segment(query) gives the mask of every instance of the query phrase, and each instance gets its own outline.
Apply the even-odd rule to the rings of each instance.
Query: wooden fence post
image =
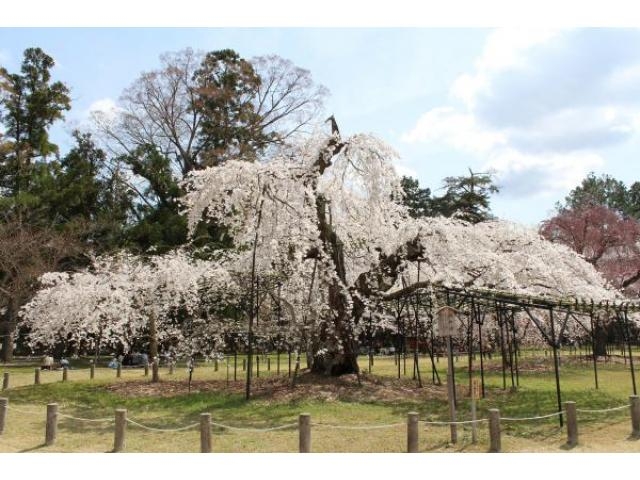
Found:
[[[216,359],[218,358],[214,359],[214,371],[217,372],[218,372],[219,368],[218,359]]]
[[[3,376],[3,385],[2,390],[6,390],[9,389],[10,381],[10,374],[9,372],[5,372]]]
[[[201,453],[211,453],[212,449],[211,442],[211,413],[202,413],[200,416],[200,427]]]
[[[407,429],[407,453],[417,453],[419,449],[419,414],[416,412],[408,412]]]
[[[0,435],[2,435],[3,434],[6,422],[8,406],[8,398],[0,398]]]
[[[489,409],[489,422],[490,444],[490,452],[501,452],[501,437],[500,424],[500,414],[498,409]]]
[[[145,362],[144,367],[144,375],[146,378],[149,374],[149,363],[147,362]]]
[[[39,385],[41,383],[40,378],[40,374],[41,370],[39,367],[34,369],[34,383],[35,385]]]
[[[174,374],[174,364],[172,360],[169,365],[169,374],[172,375]]]
[[[121,378],[122,368],[122,366],[120,362],[118,362],[116,372],[116,376],[117,378]]]
[[[577,416],[576,403],[572,401],[565,401],[565,408],[567,424],[567,445],[572,447],[578,444],[578,435]]]
[[[299,414],[299,453],[311,453],[311,429],[310,414],[306,413]]]
[[[640,397],[637,395],[631,395],[630,398],[630,406],[632,426],[632,431],[631,436],[634,438],[640,438]]]
[[[68,369],[67,367],[63,367],[62,377],[62,381],[64,382],[68,381]]]
[[[56,439],[57,433],[58,407],[58,403],[51,403],[47,405],[46,422],[45,441],[45,445],[49,446],[54,444]]]
[[[93,380],[95,376],[95,365],[92,364],[90,367],[90,379],[92,379]]]
[[[127,409],[115,409],[115,425],[114,448],[114,452],[120,452],[124,451],[125,447],[126,431],[126,427]]]

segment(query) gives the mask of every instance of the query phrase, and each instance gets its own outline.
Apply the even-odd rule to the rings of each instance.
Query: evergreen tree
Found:
[[[273,139],[274,133],[268,133],[263,130],[260,117],[253,99],[258,95],[261,79],[250,63],[242,58],[233,50],[227,49],[208,53],[194,76],[197,87],[197,105],[202,115],[200,130],[198,137],[203,158],[206,165],[218,165],[231,156],[253,160]]]
[[[564,204],[559,204],[557,209],[573,209],[584,208],[600,205],[624,214],[629,214],[631,210],[630,192],[622,181],[616,179],[610,175],[604,174],[598,177],[591,171],[583,180],[580,185],[573,189],[565,199]]]
[[[417,218],[433,216],[432,207],[431,193],[429,188],[420,189],[418,180],[411,177],[403,176],[401,179],[401,184],[404,194],[403,203],[408,209],[410,216],[414,218]]]
[[[0,68],[0,118],[5,130],[2,147],[0,151],[0,188],[4,197],[13,197],[19,204],[22,200],[28,203],[29,199],[20,196],[28,193],[32,184],[32,174],[39,168],[35,161],[45,162],[52,155],[58,155],[59,148],[49,140],[48,130],[54,122],[63,118],[64,112],[70,109],[69,89],[61,82],[51,82],[51,71],[56,62],[39,48],[30,48],[25,51],[20,73],[10,73],[4,68]],[[35,172],[36,177],[41,176],[43,171]]]
[[[499,187],[495,185],[490,174],[484,173],[475,173],[469,169],[469,176],[446,177],[443,182],[446,191],[443,196],[434,198],[432,202],[432,210],[435,215],[441,215],[447,217],[455,217],[473,223],[478,223],[493,218],[490,212],[490,195],[499,192]]]
[[[49,211],[48,216],[54,225],[61,229],[75,232],[87,247],[97,253],[111,250],[122,244],[124,228],[128,224],[130,210],[132,206],[131,194],[120,185],[118,172],[110,171],[107,167],[107,157],[104,151],[96,146],[90,134],[75,131],[73,134],[76,144],[61,160],[54,170],[53,188],[42,192],[43,202]]]

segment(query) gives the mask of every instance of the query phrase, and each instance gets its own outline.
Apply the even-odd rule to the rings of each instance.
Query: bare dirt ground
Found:
[[[345,375],[335,378],[304,372],[297,377],[294,386],[288,377],[252,378],[252,397],[283,402],[313,398],[329,401],[341,400],[348,401],[383,401],[388,402],[413,400],[418,401],[427,398],[436,398],[446,400],[446,389],[426,383],[421,389],[412,379],[399,379],[379,377],[362,373],[359,381],[356,375]],[[109,385],[108,390],[126,397],[154,396],[170,397],[189,393],[189,383],[185,380],[168,380],[164,378],[161,382],[151,383],[147,380],[131,381]],[[191,384],[191,393],[214,391],[226,391],[232,393],[243,394],[245,390],[244,379],[228,383],[224,380],[194,380]]]

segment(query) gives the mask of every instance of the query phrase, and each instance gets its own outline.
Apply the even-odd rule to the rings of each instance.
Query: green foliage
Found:
[[[131,205],[137,221],[128,228],[126,234],[126,245],[135,250],[146,251],[153,248],[158,252],[163,252],[173,247],[187,243],[187,227],[186,220],[179,214],[179,198],[183,193],[178,183],[177,174],[172,170],[170,159],[164,155],[153,145],[144,145],[125,155],[119,157],[116,162],[126,167],[134,174],[146,180],[144,190],[138,191],[139,201]]]
[[[491,219],[490,206],[490,195],[499,192],[499,188],[494,183],[490,174],[482,173],[475,173],[470,170],[470,174],[466,176],[447,177],[443,180],[445,192],[443,196],[433,199],[433,212],[448,217],[454,217],[473,223],[477,223]]]
[[[403,176],[401,180],[401,184],[404,194],[403,203],[408,209],[409,213],[412,218],[417,218],[433,216],[432,211],[432,206],[431,193],[429,188],[420,189],[418,180],[411,177]]]
[[[64,112],[70,109],[69,89],[61,82],[51,82],[50,70],[54,67],[54,60],[39,48],[30,48],[25,51],[20,74],[10,73],[4,68],[0,68],[0,119],[5,129],[3,146],[0,150],[0,170],[1,188],[10,195],[17,195],[21,192],[29,190],[34,158],[47,158],[58,153],[58,147],[49,141],[48,129],[54,122],[63,118]]]
[[[629,188],[621,181],[616,179],[610,175],[604,174],[598,177],[591,171],[583,180],[580,185],[574,189],[565,197],[564,204],[558,204],[558,210],[567,209],[573,210],[590,206],[600,205],[605,206],[620,213],[638,218],[640,211],[640,185],[637,181]]]
[[[118,185],[118,172],[109,172],[106,168],[106,154],[94,144],[90,134],[82,134],[77,131],[73,133],[76,144],[61,161],[56,173],[52,190],[43,192],[49,211],[49,216],[60,228],[77,230],[84,242],[97,253],[117,247],[121,241],[131,203],[131,196]]]
[[[241,58],[234,50],[226,49],[208,53],[193,78],[196,82],[198,99],[197,108],[202,115],[202,119],[198,136],[203,165],[219,165],[232,155],[252,160],[272,141],[275,134],[265,134],[260,123],[261,118],[256,110],[254,102],[261,80],[249,62]]]
[[[403,203],[408,209],[411,217],[416,218],[437,216],[454,217],[473,223],[477,223],[492,218],[489,207],[491,195],[499,192],[499,188],[494,184],[490,174],[479,174],[471,171],[469,176],[446,177],[443,181],[445,192],[441,197],[431,197],[430,189],[419,187],[418,180],[411,177],[402,176],[401,183],[404,193]]]

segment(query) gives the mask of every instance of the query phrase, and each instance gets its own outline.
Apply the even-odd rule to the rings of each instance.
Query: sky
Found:
[[[64,150],[71,144],[70,130],[86,124],[90,110],[115,104],[121,92],[143,72],[159,67],[161,53],[189,48],[206,51],[230,47],[246,58],[274,53],[310,71],[315,82],[325,86],[331,92],[325,103],[326,115],[334,114],[343,134],[370,133],[383,139],[399,153],[397,172],[415,177],[439,196],[444,177],[491,171],[501,191],[492,198],[492,212],[499,217],[532,226],[553,214],[554,206],[590,172],[612,175],[628,184],[640,179],[640,163],[636,159],[640,138],[640,30],[632,28],[580,28],[505,25],[498,28],[477,27],[365,28],[272,27],[144,28],[28,28],[0,27],[0,65],[17,72],[25,48],[39,46],[55,59],[54,79],[63,81],[71,88],[72,106],[64,124],[54,128],[54,138]]]

